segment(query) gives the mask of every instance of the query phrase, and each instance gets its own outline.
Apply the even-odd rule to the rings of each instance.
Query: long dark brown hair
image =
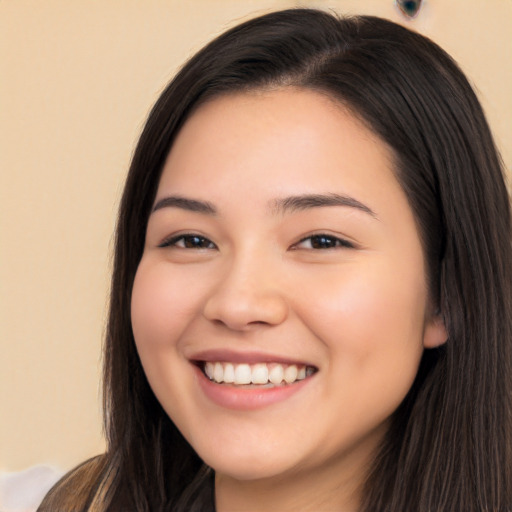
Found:
[[[214,510],[212,475],[182,436],[153,395],[138,357],[131,328],[130,305],[133,281],[143,250],[147,220],[154,200],[163,164],[184,121],[199,104],[216,96],[248,90],[291,86],[323,92],[348,108],[393,150],[395,174],[415,215],[427,263],[431,298],[444,322],[450,338],[442,347],[425,351],[415,383],[392,419],[392,424],[368,474],[361,512],[471,512],[512,511],[512,261],[510,204],[499,156],[478,100],[457,64],[431,40],[389,21],[369,16],[341,18],[323,11],[296,9],[272,13],[243,23],[215,39],[189,61],[166,88],[151,111],[133,157],[119,212],[104,367],[104,399],[107,452],[68,474],[47,497],[40,511],[72,510],[203,511]]]

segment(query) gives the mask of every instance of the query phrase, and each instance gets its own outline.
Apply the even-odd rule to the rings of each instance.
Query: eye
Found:
[[[314,250],[323,249],[346,248],[354,249],[355,245],[347,240],[336,237],[332,235],[326,234],[316,234],[304,238],[299,242],[293,246],[293,249],[316,249]]]
[[[214,249],[216,248],[215,244],[205,237],[197,234],[180,234],[182,235],[173,236],[163,241],[160,245],[158,246],[162,248],[167,247],[174,247],[184,249]]]

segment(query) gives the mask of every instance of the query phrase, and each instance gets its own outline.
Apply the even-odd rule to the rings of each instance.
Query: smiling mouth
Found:
[[[274,387],[290,385],[303,380],[316,373],[317,369],[311,366],[296,364],[266,363],[258,363],[254,364],[207,361],[201,361],[198,365],[202,370],[206,377],[217,384],[224,384],[239,387]]]

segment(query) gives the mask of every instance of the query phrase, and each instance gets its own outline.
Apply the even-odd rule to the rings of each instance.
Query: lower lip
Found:
[[[303,380],[291,384],[267,388],[241,388],[229,385],[222,384],[218,384],[208,378],[201,369],[195,366],[195,370],[197,375],[199,386],[208,399],[220,406],[228,409],[245,410],[253,410],[258,409],[286,400],[309,384],[313,376],[308,377]]]

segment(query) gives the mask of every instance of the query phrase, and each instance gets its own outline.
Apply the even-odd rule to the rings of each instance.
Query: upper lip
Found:
[[[255,351],[238,351],[227,349],[208,349],[195,352],[188,357],[189,360],[196,362],[227,362],[252,364],[259,363],[269,363],[292,364],[316,367],[309,362],[285,356],[278,355]]]

